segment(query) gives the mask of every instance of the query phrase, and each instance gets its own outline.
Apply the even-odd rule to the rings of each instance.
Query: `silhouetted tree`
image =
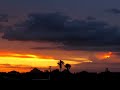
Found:
[[[42,73],[42,71],[38,70],[40,69],[34,68],[29,72],[32,73]]]
[[[15,71],[12,71],[8,72],[8,74],[12,74],[16,75],[21,74],[19,72]]]
[[[64,64],[64,63],[61,59],[57,64],[59,65],[60,71],[61,72],[62,71],[62,67]]]
[[[69,64],[65,64],[65,69],[66,67],[67,71],[70,71],[71,65]]]

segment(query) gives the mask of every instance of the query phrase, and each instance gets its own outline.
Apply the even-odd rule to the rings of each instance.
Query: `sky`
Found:
[[[5,72],[9,71],[14,70],[21,72],[25,72],[30,70],[35,67],[36,67],[42,70],[47,70],[51,65],[53,70],[59,68],[57,64],[58,60],[63,60],[66,64],[68,63],[72,65],[71,71],[76,72],[85,70],[92,72],[100,72],[105,70],[105,68],[109,68],[112,71],[116,72],[120,71],[120,59],[119,61],[120,55],[120,11],[119,0],[0,0],[0,71]]]

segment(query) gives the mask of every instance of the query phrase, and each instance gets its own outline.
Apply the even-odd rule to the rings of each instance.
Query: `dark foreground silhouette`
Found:
[[[66,70],[61,71],[58,69],[51,71],[43,71],[45,72],[38,70],[40,69],[35,68],[29,72],[24,73],[20,73],[15,71],[7,72],[9,73],[1,72],[0,75],[0,80],[120,80],[120,72],[110,72],[107,68],[104,72],[98,73],[90,73],[86,71],[84,71],[76,73],[72,73],[66,69]]]

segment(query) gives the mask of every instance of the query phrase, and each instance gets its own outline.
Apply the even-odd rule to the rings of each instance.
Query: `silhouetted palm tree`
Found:
[[[59,65],[60,71],[61,72],[62,71],[62,67],[64,64],[64,63],[61,59],[57,64]]]
[[[71,66],[70,64],[65,64],[65,68],[67,69],[68,72],[70,70]]]

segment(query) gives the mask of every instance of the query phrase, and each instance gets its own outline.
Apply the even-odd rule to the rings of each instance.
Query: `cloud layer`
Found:
[[[114,8],[106,10],[106,12],[114,14],[120,14],[120,9]]]
[[[0,14],[0,22],[8,22],[8,17],[10,17],[6,14]]]
[[[15,27],[13,30],[9,30],[6,32],[4,34],[2,38],[10,40],[30,41],[51,42],[52,42],[58,45],[61,45],[61,47],[58,47],[67,50],[87,50],[94,51],[92,50],[99,51],[119,51],[120,49],[119,44],[120,46],[120,32],[119,27],[110,26],[108,23],[100,21],[98,21],[95,19],[91,19],[91,17],[89,16],[90,18],[85,20],[75,20],[68,16],[64,15],[60,13],[46,13],[42,14],[30,14],[25,22],[20,25]],[[46,48],[41,48],[44,49]]]

